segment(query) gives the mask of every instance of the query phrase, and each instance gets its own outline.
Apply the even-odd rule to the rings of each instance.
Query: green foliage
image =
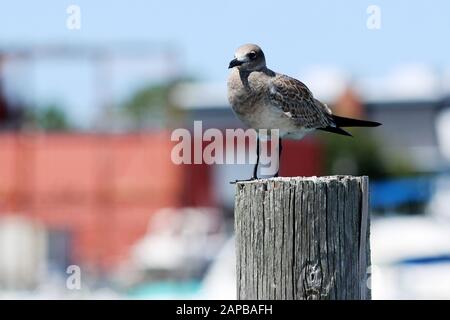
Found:
[[[181,82],[186,82],[195,81],[195,78],[191,77],[185,77],[164,83],[152,84],[145,86],[138,90],[120,106],[121,111],[131,120],[136,127],[142,127],[149,123],[158,124],[170,125],[170,122],[175,122],[184,116],[183,111],[171,102],[170,96],[175,86]]]
[[[70,129],[71,127],[64,111],[56,105],[53,104],[43,108],[38,108],[27,111],[27,122],[33,126],[46,131],[65,131]]]
[[[323,143],[325,149],[324,160],[325,170],[326,174],[335,174],[344,175],[348,174],[355,175],[367,175],[375,179],[397,176],[404,176],[412,174],[416,171],[407,159],[402,158],[401,155],[385,154],[378,141],[367,132],[369,129],[354,128],[348,130],[355,138],[333,134],[323,133],[320,137]]]
[[[164,84],[159,84],[157,85],[149,86],[137,91],[130,99],[123,104],[123,110],[129,117],[137,123],[141,123],[147,117],[160,117],[164,114],[164,110],[169,104],[170,85]]]

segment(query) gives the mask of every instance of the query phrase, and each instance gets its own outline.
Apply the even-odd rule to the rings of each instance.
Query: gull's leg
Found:
[[[257,146],[256,150],[257,158],[254,168],[253,173],[252,180],[256,180],[257,178],[257,170],[259,162],[260,152],[260,146],[259,137],[257,137],[256,142]]]
[[[257,180],[257,171],[259,162],[260,152],[260,146],[259,137],[257,136],[256,142],[257,146],[256,151],[257,159],[253,170],[253,174],[251,178],[242,180],[236,180],[229,183],[234,184],[238,182],[249,181]]]
[[[278,165],[278,169],[274,176],[274,177],[278,177],[279,175],[279,174],[281,163],[282,146],[282,140],[283,139],[279,138],[279,144],[278,149],[279,153],[279,157],[278,161],[279,161]]]

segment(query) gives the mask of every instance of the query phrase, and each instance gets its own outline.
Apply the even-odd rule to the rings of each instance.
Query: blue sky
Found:
[[[357,0],[281,1],[148,1],[140,0],[118,1],[96,0],[53,1],[49,0],[31,1],[20,0],[10,1],[2,0],[0,7],[0,46],[6,48],[11,45],[56,43],[105,44],[125,42],[160,43],[174,45],[184,70],[202,79],[224,82],[228,74],[227,63],[232,57],[234,49],[242,43],[253,42],[263,46],[269,66],[283,73],[301,76],[301,71],[312,65],[325,65],[336,66],[356,75],[379,75],[400,64],[409,63],[426,63],[438,68],[450,68],[450,43],[448,39],[450,32],[450,2],[442,0],[428,1],[420,0],[394,0],[372,1]],[[38,80],[44,92],[57,91],[66,86],[62,92],[72,92],[73,98],[87,110],[91,100],[82,98],[88,94],[85,74],[58,81],[58,73],[46,75],[44,70],[44,76]],[[66,28],[66,7],[72,3],[81,7],[81,31],[71,31]],[[366,10],[373,3],[381,8],[381,30],[369,30],[366,26],[367,15]],[[70,105],[74,101],[64,101]]]

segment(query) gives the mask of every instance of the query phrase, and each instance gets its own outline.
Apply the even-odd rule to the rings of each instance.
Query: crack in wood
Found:
[[[370,263],[368,189],[368,177],[332,176],[331,177],[277,178],[238,183],[236,187],[235,212],[236,247],[237,255],[237,289],[238,299],[370,299],[370,290],[367,285],[367,267]]]

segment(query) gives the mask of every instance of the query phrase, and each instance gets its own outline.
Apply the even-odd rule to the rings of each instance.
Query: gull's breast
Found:
[[[247,112],[236,112],[237,116],[248,126],[254,129],[278,129],[281,137],[282,137],[290,133],[298,131],[299,128],[296,126],[295,121],[291,118],[290,114],[284,112],[278,107],[260,102],[255,104],[251,111]]]

